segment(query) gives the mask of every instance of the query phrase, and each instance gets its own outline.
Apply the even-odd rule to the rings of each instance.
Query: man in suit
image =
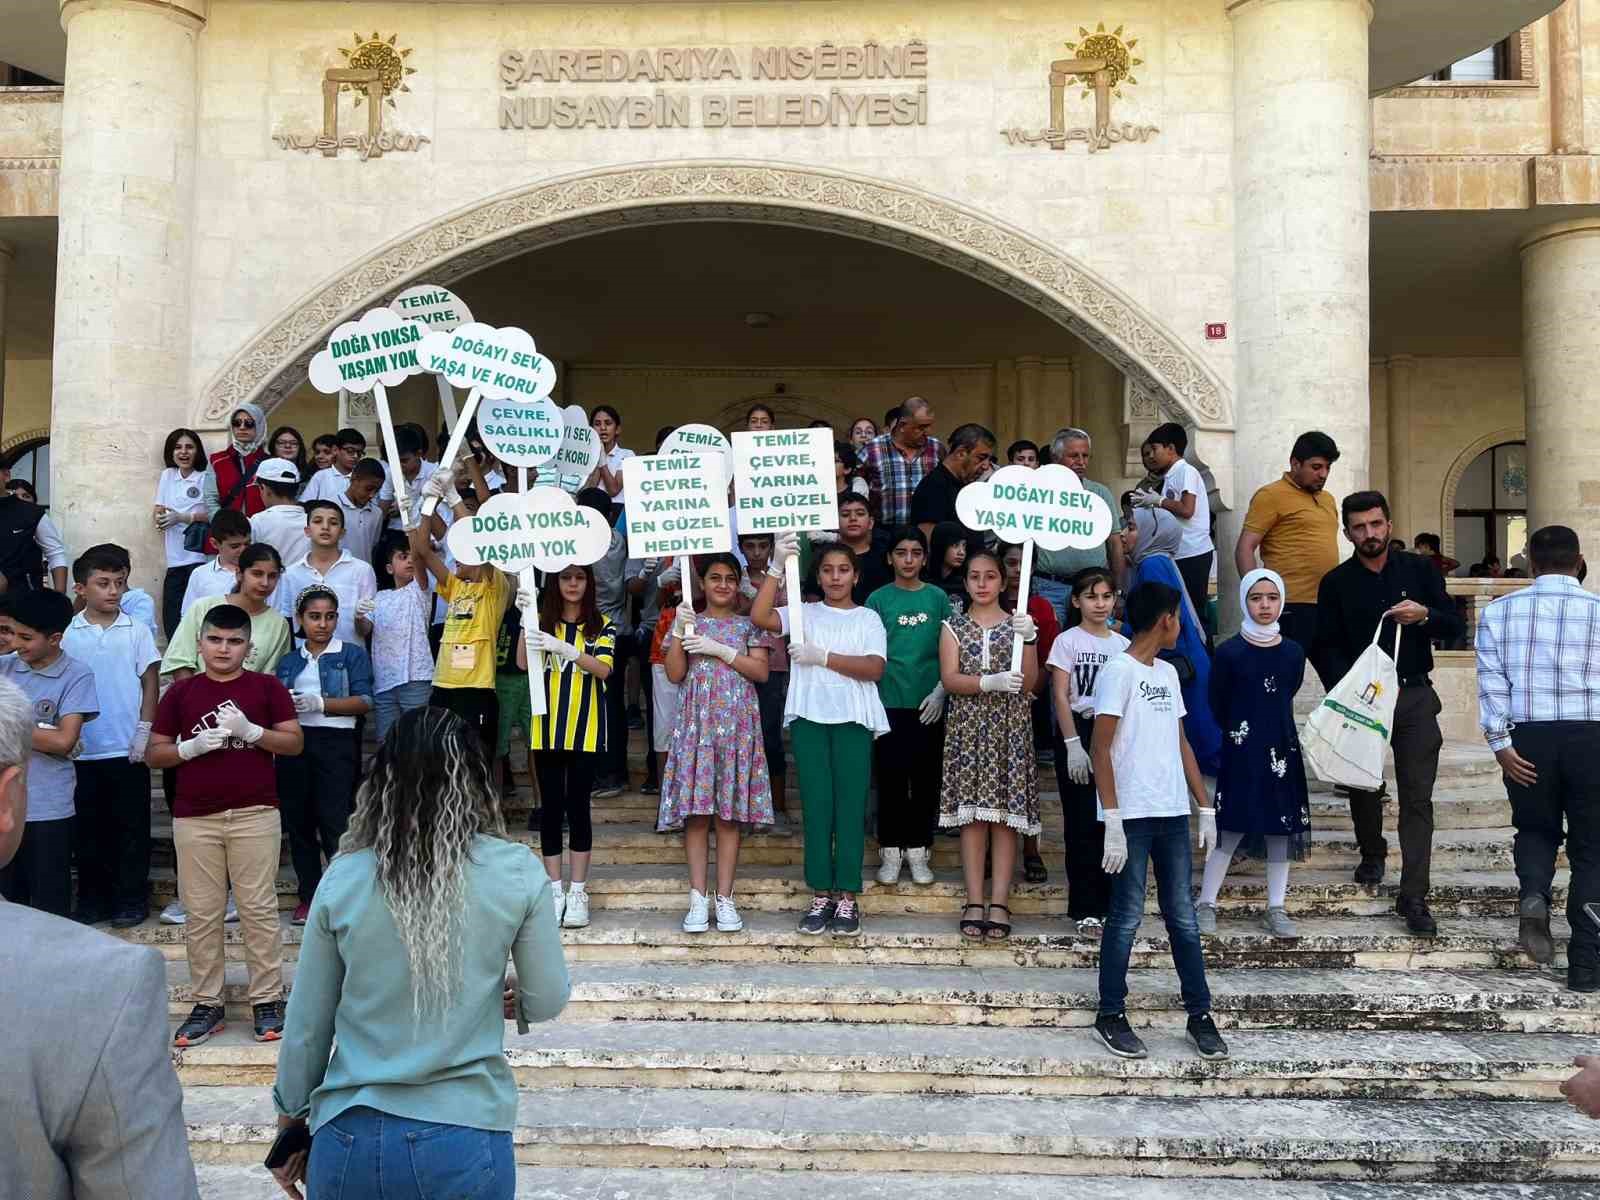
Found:
[[[0,900],[0,1020],[6,1032],[0,1062],[0,1200],[199,1200],[195,1175],[187,1146],[181,1094],[169,1057],[165,967],[157,951],[131,945],[71,921]],[[25,777],[34,726],[33,708],[18,687],[0,679],[0,867],[11,861],[25,834]]]

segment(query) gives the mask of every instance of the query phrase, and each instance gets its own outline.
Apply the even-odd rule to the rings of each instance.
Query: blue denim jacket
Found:
[[[330,699],[362,697],[371,705],[374,697],[373,674],[370,659],[365,649],[358,645],[334,639],[329,648],[317,659],[323,697]],[[287,688],[292,689],[296,680],[305,668],[307,659],[302,643],[298,643],[279,660],[275,672],[277,679]]]

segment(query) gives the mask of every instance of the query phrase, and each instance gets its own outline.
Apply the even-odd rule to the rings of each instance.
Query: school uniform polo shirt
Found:
[[[22,690],[32,705],[34,724],[57,727],[61,717],[75,713],[84,716],[86,731],[100,710],[94,675],[87,666],[63,652],[48,666],[34,671],[15,653],[0,656],[0,678],[8,679]],[[75,815],[76,774],[70,757],[31,751],[26,780],[27,822],[65,819]]]
[[[279,553],[284,565],[298,561],[310,551],[310,543],[306,533],[307,515],[300,503],[284,503],[270,506],[250,519],[252,541],[272,545]]]
[[[382,510],[375,499],[360,507],[354,505],[346,494],[340,494],[335,500],[343,515],[345,530],[341,543],[345,550],[360,561],[370,563],[378,539],[382,532],[384,521]]]
[[[61,641],[65,653],[93,673],[99,705],[99,716],[84,726],[79,760],[91,761],[127,758],[139,720],[143,696],[141,678],[146,669],[162,660],[149,629],[123,612],[108,626],[98,625],[81,612],[74,616]]]
[[[300,592],[313,584],[321,584],[333,590],[339,599],[338,621],[334,635],[344,641],[360,643],[355,624],[356,608],[360,601],[376,595],[376,577],[370,563],[355,558],[348,550],[343,550],[338,560],[324,573],[311,566],[309,554],[286,569],[274,600],[280,613],[293,624],[295,617],[295,603]]]
[[[181,606],[182,612],[187,613],[195,603],[216,596],[226,595],[235,591],[237,586],[237,572],[221,564],[218,558],[212,557],[194,569],[189,577]]]
[[[302,503],[317,499],[334,501],[348,490],[350,475],[339,470],[338,466],[331,466],[317,471],[302,491],[299,497]],[[380,502],[393,500],[394,494],[387,464],[379,455],[369,453],[385,470],[385,479],[376,498]]]

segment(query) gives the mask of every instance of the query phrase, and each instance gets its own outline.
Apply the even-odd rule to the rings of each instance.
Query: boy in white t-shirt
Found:
[[[1145,1058],[1146,1049],[1126,1019],[1127,971],[1131,948],[1143,915],[1148,867],[1153,861],[1160,904],[1188,1018],[1187,1033],[1203,1058],[1226,1058],[1228,1051],[1210,1015],[1211,1000],[1191,891],[1192,871],[1188,818],[1191,795],[1200,818],[1199,843],[1203,854],[1217,845],[1216,812],[1209,804],[1203,777],[1181,726],[1185,711],[1177,669],[1157,656],[1176,645],[1180,629],[1181,592],[1153,581],[1134,588],[1126,598],[1125,613],[1132,641],[1127,650],[1102,666],[1094,694],[1093,771],[1105,822],[1103,870],[1114,877],[1109,912],[1101,947],[1096,1033],[1114,1054],[1128,1058]]]
[[[1206,613],[1209,584],[1214,554],[1214,545],[1211,535],[1208,489],[1198,470],[1184,458],[1188,443],[1187,432],[1177,423],[1166,423],[1154,429],[1145,441],[1149,461],[1156,471],[1162,472],[1160,492],[1141,490],[1133,494],[1132,503],[1137,507],[1162,508],[1178,518],[1182,533],[1175,560],[1191,602],[1199,615]]]

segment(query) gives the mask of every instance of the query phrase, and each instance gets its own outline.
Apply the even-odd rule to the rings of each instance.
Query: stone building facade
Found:
[[[1007,440],[1081,423],[1096,435],[1096,474],[1117,485],[1138,474],[1137,443],[1158,420],[1180,419],[1216,487],[1220,542],[1229,547],[1250,492],[1282,471],[1295,433],[1319,426],[1342,446],[1335,487],[1383,486],[1395,499],[1398,533],[1455,532],[1456,488],[1483,451],[1525,441],[1525,520],[1563,520],[1600,543],[1592,380],[1600,376],[1600,158],[1600,11],[1571,0],[1494,0],[1462,13],[1415,0],[1129,0],[1123,4],[875,0],[854,3],[288,4],[243,0],[66,0],[48,20],[10,0],[0,10],[0,62],[15,64],[0,92],[0,314],[5,344],[0,453],[49,451],[49,500],[73,547],[109,538],[131,546],[147,579],[160,565],[147,507],[167,430],[193,425],[218,446],[231,406],[252,399],[309,437],[363,417],[308,387],[305,364],[334,326],[420,282],[453,287],[484,321],[524,326],[559,363],[563,400],[624,410],[626,443],[647,448],[656,427],[697,418],[731,426],[755,400],[845,426],[915,393],[932,398],[942,425],[981,419]],[[413,379],[395,393],[397,415],[431,424],[440,417],[431,381]]]

